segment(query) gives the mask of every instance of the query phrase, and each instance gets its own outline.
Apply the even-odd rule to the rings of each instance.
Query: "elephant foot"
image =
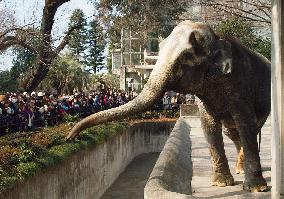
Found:
[[[239,161],[236,165],[236,174],[244,174],[244,164],[243,163],[239,163]]]
[[[243,149],[242,147],[238,155],[236,166],[236,174],[244,174],[244,156]]]
[[[244,169],[242,168],[238,168],[237,166],[236,170],[236,174],[244,174]]]
[[[262,177],[256,177],[252,180],[248,181],[244,180],[246,181],[243,183],[243,189],[251,192],[264,192],[269,190],[269,187],[268,187],[265,179],[261,176]]]
[[[234,184],[234,180],[232,175],[230,173],[228,174],[219,173],[215,173],[212,178],[212,180],[211,185],[214,186],[224,187],[227,186],[232,186]]]

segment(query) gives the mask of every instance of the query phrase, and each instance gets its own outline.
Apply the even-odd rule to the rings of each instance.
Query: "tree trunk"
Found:
[[[40,33],[41,33],[41,39],[39,49],[38,57],[36,63],[31,71],[29,71],[29,74],[24,77],[20,85],[24,88],[25,91],[30,92],[31,92],[36,89],[36,88],[40,83],[46,76],[49,70],[49,68],[53,61],[56,57],[57,56],[52,49],[51,33],[54,22],[54,18],[57,10],[63,3],[70,1],[71,0],[46,0],[42,18]]]
[[[26,36],[30,35],[29,34],[28,30],[17,28],[12,29],[0,34],[0,51],[4,51],[11,46],[16,45],[22,46],[24,48],[28,49],[37,54],[37,59],[31,70],[27,72],[20,81],[20,85],[25,91],[30,92],[34,90],[46,76],[53,61],[59,53],[68,43],[70,38],[70,34],[75,30],[83,26],[83,24],[77,24],[69,29],[62,41],[54,50],[53,48],[52,43],[52,38],[51,34],[55,15],[59,7],[63,4],[71,0],[45,0],[45,6],[44,6],[39,35],[39,44],[36,48],[28,44]],[[13,32],[16,36],[10,36]]]

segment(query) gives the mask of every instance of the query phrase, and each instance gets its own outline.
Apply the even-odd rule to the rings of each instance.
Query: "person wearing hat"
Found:
[[[46,94],[45,93],[40,91],[40,93],[39,91],[37,95],[39,96],[37,97],[42,97]]]
[[[34,90],[31,94],[32,97],[35,97],[36,96],[36,92]]]

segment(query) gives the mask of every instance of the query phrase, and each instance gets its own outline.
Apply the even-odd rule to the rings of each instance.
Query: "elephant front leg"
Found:
[[[237,128],[239,132],[244,154],[244,160],[245,180],[243,186],[244,189],[254,192],[260,192],[268,190],[267,184],[265,180],[262,175],[262,173],[259,154],[257,140],[257,134],[258,130],[255,117],[253,117],[253,114],[244,114],[248,112],[243,111],[242,113],[238,113],[233,116],[235,120]]]
[[[222,128],[221,121],[216,120],[209,114],[204,110],[200,111],[201,115],[201,120],[204,133],[205,137],[207,140],[209,147],[210,153],[212,158],[213,168],[212,185],[214,186],[218,186],[222,187],[226,186],[230,186],[234,184],[234,180],[233,177],[230,172],[227,159],[225,153],[223,140],[222,133]]]
[[[222,145],[225,146],[221,143],[217,144],[218,143],[209,143],[210,154],[211,154],[213,166],[213,173],[214,171],[211,181],[211,185],[216,186],[222,187],[227,186],[232,186],[234,183],[234,179],[230,172],[229,167],[227,163],[227,159],[225,155],[226,154],[222,152]],[[215,136],[214,140],[216,138]]]

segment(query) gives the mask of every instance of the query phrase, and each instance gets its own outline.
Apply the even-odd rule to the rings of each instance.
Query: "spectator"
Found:
[[[187,94],[186,97],[186,103],[189,104],[194,104],[195,102],[195,96],[190,94]]]
[[[166,92],[163,98],[163,103],[165,111],[166,110],[171,110],[172,109],[171,104],[171,96]]]
[[[128,90],[129,92],[134,91],[134,80],[132,77],[128,82]]]
[[[171,99],[171,105],[173,110],[177,110],[179,108],[178,105],[177,101],[177,97],[175,94]]]
[[[127,93],[120,90],[102,88],[101,90],[91,92],[87,94],[77,92],[72,95],[61,95],[63,96],[51,95],[46,92],[33,92],[29,94],[26,92],[22,93],[6,93],[6,95],[0,95],[0,135],[10,132],[24,131],[29,130],[47,125],[53,125],[61,121],[65,114],[77,114],[81,117],[85,117],[93,113],[103,110],[120,106],[135,98],[138,94],[133,90]],[[171,97],[167,91],[161,101],[154,106],[155,110],[160,110],[164,109],[168,110],[173,109],[178,109],[180,103],[182,103],[183,96],[179,94],[174,95]]]

